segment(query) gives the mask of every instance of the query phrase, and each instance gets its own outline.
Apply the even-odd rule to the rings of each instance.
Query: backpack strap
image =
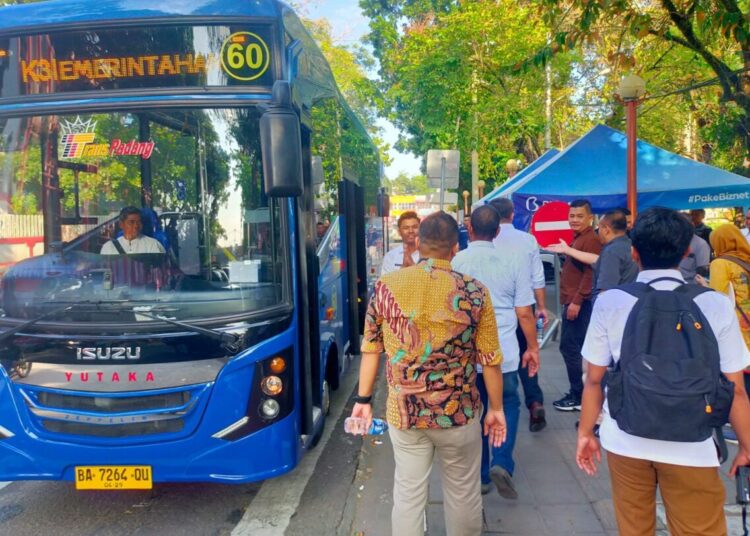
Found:
[[[716,260],[721,259],[726,260],[734,263],[743,268],[746,272],[750,273],[750,265],[744,261],[734,256],[730,255],[722,255]]]
[[[660,277],[647,283],[641,282],[636,282],[625,284],[615,287],[616,289],[621,290],[639,299],[648,292],[654,290],[653,285],[655,283],[663,281],[672,281],[678,283],[683,286],[686,286],[685,282],[679,279],[671,277]]]
[[[120,240],[116,238],[111,240],[111,241],[113,245],[120,255],[126,255],[126,253],[119,241]]]

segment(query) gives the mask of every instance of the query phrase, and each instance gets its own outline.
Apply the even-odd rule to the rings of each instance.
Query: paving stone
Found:
[[[542,518],[542,513],[536,505],[519,503],[511,501],[505,501],[495,494],[495,498],[485,499],[485,520],[488,532],[535,534],[539,535],[546,534],[549,529]]]
[[[604,533],[604,529],[590,504],[586,503],[581,504],[547,505],[540,507],[541,513],[548,530],[557,536],[574,535],[585,533]]]

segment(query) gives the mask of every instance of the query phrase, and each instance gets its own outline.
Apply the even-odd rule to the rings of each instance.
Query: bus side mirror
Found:
[[[294,197],[301,196],[303,192],[302,151],[299,118],[292,108],[288,83],[282,82],[277,82],[274,87],[274,104],[260,117],[260,136],[266,194],[271,197]]]

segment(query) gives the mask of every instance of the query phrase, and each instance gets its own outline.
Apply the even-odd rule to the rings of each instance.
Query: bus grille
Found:
[[[145,393],[141,395],[135,394],[127,396],[76,395],[64,393],[21,389],[20,393],[26,402],[28,410],[41,428],[51,433],[103,438],[128,438],[151,435],[183,432],[187,421],[197,406],[202,394],[209,386],[195,387],[186,390],[159,394]]]
[[[181,417],[176,419],[149,422],[109,425],[102,425],[44,419],[42,423],[46,430],[56,433],[107,438],[119,438],[181,432],[184,426],[184,421]]]
[[[182,407],[190,401],[190,391],[177,392],[158,395],[123,397],[106,397],[74,396],[48,392],[37,392],[37,398],[40,404],[48,408],[87,411],[102,413],[113,413],[146,411]]]

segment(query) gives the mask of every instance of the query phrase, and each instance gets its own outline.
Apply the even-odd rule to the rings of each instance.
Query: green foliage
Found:
[[[489,188],[506,178],[505,163],[519,152],[530,162],[543,152],[545,125],[545,72],[539,69],[513,73],[505,66],[519,64],[545,46],[550,30],[531,3],[512,0],[480,0],[469,2],[399,0],[385,3],[378,0],[360,0],[360,6],[371,19],[369,41],[380,64],[380,84],[384,97],[384,113],[403,131],[397,147],[419,156],[434,148],[456,148],[462,152],[461,189],[470,189],[471,151],[478,150],[480,176]],[[560,119],[572,114],[570,100],[574,90],[569,83],[575,54],[557,55],[553,60],[552,91]],[[567,123],[554,121],[552,137],[565,143],[590,126],[591,121],[578,121],[572,131]]]
[[[650,2],[635,0],[541,0],[537,2],[546,21],[554,25],[556,50],[542,48],[536,55],[555,53],[564,50],[594,48],[611,70],[604,87],[612,94],[620,75],[632,70],[647,80],[649,93],[653,96],[671,94],[643,105],[645,110],[651,110],[649,119],[641,122],[647,132],[638,131],[643,138],[693,156],[713,158],[715,164],[749,175],[747,154],[750,144],[750,7],[747,1],[728,0],[720,2],[709,0],[661,0]],[[532,57],[517,67],[522,70],[534,62]],[[650,124],[651,117],[659,125]]]
[[[428,182],[427,177],[423,175],[410,176],[403,172],[400,172],[395,178],[387,180],[387,185],[392,195],[424,195],[431,192]]]

